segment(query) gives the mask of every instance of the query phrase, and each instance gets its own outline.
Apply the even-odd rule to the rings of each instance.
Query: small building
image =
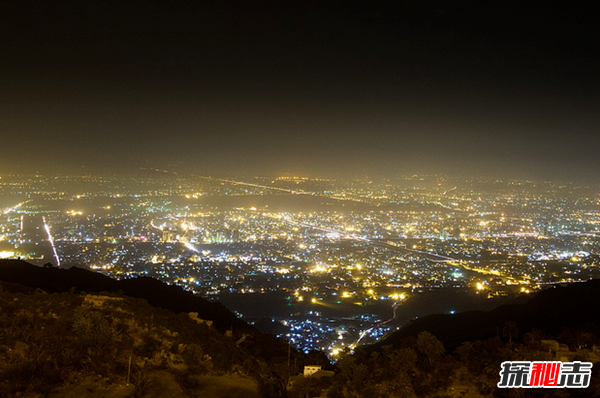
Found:
[[[335,372],[331,371],[324,370],[323,371],[321,366],[313,365],[309,365],[311,366],[305,366],[304,368],[304,372],[303,376],[306,377],[316,378],[325,377],[330,377],[334,376]]]
[[[303,372],[304,377],[309,377],[321,370],[322,367],[320,366],[315,365],[311,365],[309,366],[305,366],[304,369],[304,374]]]

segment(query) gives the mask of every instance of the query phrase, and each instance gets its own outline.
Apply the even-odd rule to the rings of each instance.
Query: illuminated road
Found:
[[[430,257],[436,260],[440,260],[448,262],[460,262],[460,260],[446,256],[435,253],[428,252],[412,249],[407,248],[384,242],[370,242],[377,245],[386,247],[407,253],[421,255],[426,257]]]
[[[364,204],[368,202],[362,200],[351,198],[342,198],[338,197],[319,194],[312,192],[300,191],[270,186],[231,180],[215,178],[211,177],[197,176],[201,178],[215,180],[225,182],[236,185],[240,185],[252,187],[272,190],[297,195],[305,195],[310,196],[321,197],[333,200],[340,201],[350,201]]]
[[[32,201],[30,198],[29,200],[22,202],[19,203],[12,207],[4,209],[2,212],[2,215],[5,215],[16,210],[20,207]]]
[[[45,217],[42,217],[43,224],[45,229],[48,236],[48,240],[51,246],[54,257],[56,261],[58,267],[60,267],[60,261],[56,248],[54,244],[54,241],[51,234],[50,228],[47,223]]]
[[[600,232],[594,231],[585,232],[581,231],[565,230],[562,231],[566,233],[569,235],[587,236],[594,237],[600,237]]]

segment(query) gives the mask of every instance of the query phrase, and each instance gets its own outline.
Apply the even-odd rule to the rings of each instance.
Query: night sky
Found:
[[[597,14],[572,2],[554,5],[544,2],[508,1],[423,1],[369,2],[279,1],[275,2],[168,1],[160,2],[90,1],[1,1],[0,5],[0,172],[107,172],[134,173],[143,166],[204,175],[260,174],[265,175],[299,174],[307,176],[390,176],[425,173],[512,178],[545,178],[600,182],[600,73],[596,59],[600,45]]]

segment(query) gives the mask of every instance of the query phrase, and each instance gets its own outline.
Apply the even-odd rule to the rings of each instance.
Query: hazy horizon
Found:
[[[4,90],[0,101],[1,171],[17,173],[43,172],[60,173],[135,173],[142,167],[205,175],[230,175],[391,176],[417,174],[484,175],[492,178],[598,182],[599,113],[600,85],[591,50],[599,45],[590,12],[575,5],[538,7],[514,1],[490,6],[468,1],[382,3],[366,6],[330,3],[248,4],[227,3],[216,5],[183,2],[123,4],[97,3],[38,4],[9,1],[1,4],[3,60],[0,64],[0,83]]]

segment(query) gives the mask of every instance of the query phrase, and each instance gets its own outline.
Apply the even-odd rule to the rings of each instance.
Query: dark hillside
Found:
[[[258,396],[256,384],[260,362],[232,339],[184,313],[176,314],[170,311],[150,306],[145,300],[115,295],[64,293],[46,293],[40,289],[20,288],[17,284],[0,282],[0,397],[9,397],[115,397],[169,396],[174,397],[220,397],[219,393],[208,394],[208,384],[218,383],[222,394],[232,388],[250,397]],[[229,378],[235,379],[237,386],[223,382]]]
[[[130,297],[143,298],[151,305],[167,309],[176,313],[183,312],[197,312],[201,319],[214,321],[214,327],[222,331],[232,328],[246,330],[254,329],[238,318],[220,303],[213,303],[184,290],[177,286],[171,286],[157,280],[145,277],[118,281],[98,273],[75,267],[69,269],[49,268],[41,268],[20,260],[0,260],[0,280],[40,289],[50,293],[59,292],[66,292],[72,289],[76,292],[120,292]]]
[[[282,396],[291,376],[300,373],[303,365],[309,364],[309,358],[293,349],[285,342],[272,335],[260,333],[233,315],[222,305],[209,302],[176,286],[170,286],[148,277],[121,281],[78,268],[65,269],[37,267],[22,261],[0,261],[0,396],[41,397],[51,390],[60,396],[117,397],[171,397]],[[126,386],[129,364],[131,360],[130,385]],[[233,327],[233,337],[221,333]],[[202,320],[214,320],[213,328]]]
[[[486,340],[498,335],[502,336],[502,331],[507,322],[514,322],[522,333],[537,329],[553,335],[560,333],[563,328],[578,329],[600,324],[600,280],[593,280],[583,283],[577,283],[564,287],[554,286],[537,294],[524,304],[506,305],[487,312],[473,311],[451,315],[447,314],[427,316],[413,321],[399,330],[373,346],[379,348],[390,344],[396,346],[404,337],[415,336],[422,331],[428,331],[440,339],[448,349],[452,350],[465,341]]]

